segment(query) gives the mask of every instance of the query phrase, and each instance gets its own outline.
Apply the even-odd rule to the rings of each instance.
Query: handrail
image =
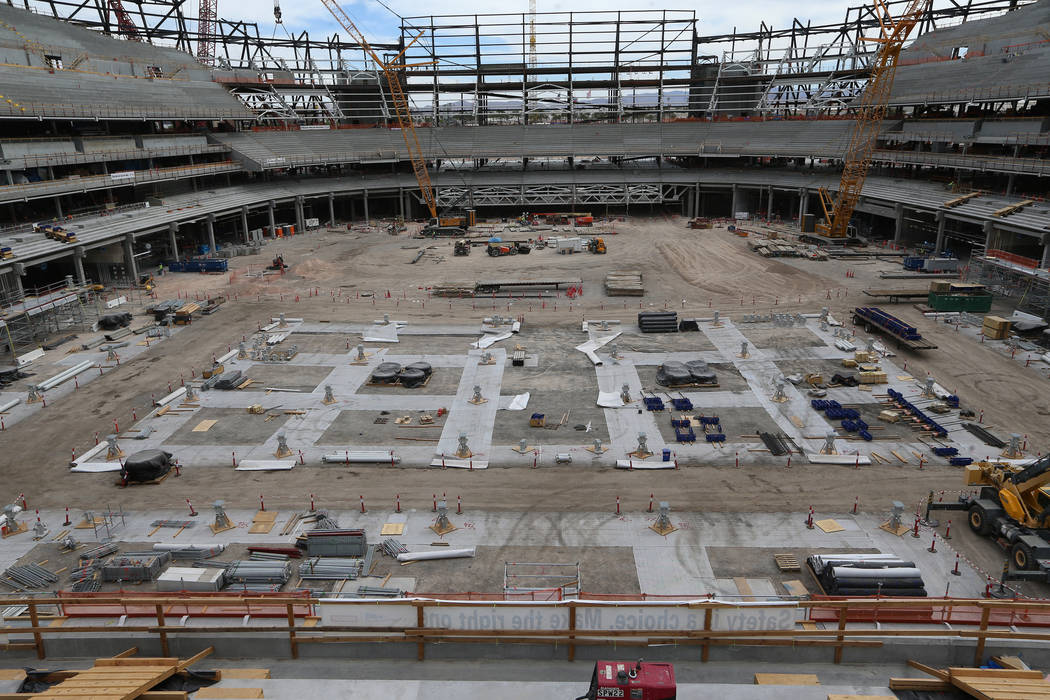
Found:
[[[702,660],[707,661],[709,646],[721,644],[831,646],[836,664],[841,661],[844,647],[876,646],[898,637],[975,639],[975,664],[981,661],[987,639],[1050,642],[1050,600],[833,598],[742,603],[707,598],[652,602],[632,600],[473,601],[414,598],[382,599],[324,599],[294,594],[115,594],[99,593],[0,597],[0,606],[26,606],[31,626],[7,625],[6,635],[32,634],[32,643],[9,642],[8,649],[35,648],[40,659],[45,657],[44,635],[155,633],[165,651],[172,634],[207,634],[211,637],[236,634],[288,634],[292,657],[297,658],[300,643],[416,643],[421,661],[428,642],[553,644],[566,646],[571,661],[579,644],[643,645],[665,643],[703,646]],[[274,624],[253,625],[167,624],[164,616],[179,612],[191,616],[193,607],[229,609],[226,616],[235,619],[247,614],[274,618]],[[714,625],[716,611],[743,616],[791,612],[797,613],[781,619],[776,630],[751,625],[728,628]],[[325,607],[367,606],[377,624],[323,624]],[[626,630],[599,622],[595,614],[619,608],[631,617],[642,610],[655,611],[652,621],[640,622],[641,614]],[[549,614],[549,628],[512,629],[507,617],[529,609]],[[156,618],[156,624],[77,624],[77,617],[132,615]],[[498,623],[482,629],[459,622],[450,614],[455,607],[494,615]],[[415,609],[414,624],[384,624],[375,611],[407,607]],[[53,606],[68,620],[60,628],[41,625],[41,606]],[[656,613],[678,611],[690,616],[689,625],[668,628],[666,620]],[[797,623],[807,620],[838,624],[828,629],[796,629]],[[298,626],[297,619],[312,613],[321,616],[321,623],[307,628]],[[110,611],[78,612],[78,606],[116,608]],[[945,618],[956,609],[963,609],[964,617]],[[917,622],[928,626],[893,626]],[[399,612],[390,619],[406,619]],[[851,621],[864,626],[850,628]]]
[[[118,160],[134,160],[150,158],[225,152],[232,149],[224,144],[199,144],[194,146],[175,146],[152,148],[148,147],[132,149],[107,151],[61,152],[42,154],[28,154],[21,156],[4,157],[3,160],[10,162],[22,161],[26,167],[37,167],[45,165],[58,165],[70,163]]]
[[[112,174],[43,181],[35,183],[0,186],[0,201],[9,201],[13,195],[15,199],[23,196],[70,190],[75,191],[94,185],[110,184],[116,186],[169,179],[173,177],[210,174],[235,171],[241,169],[241,165],[235,161],[228,160],[217,163],[127,171],[134,174],[134,178],[123,180],[114,178]]]

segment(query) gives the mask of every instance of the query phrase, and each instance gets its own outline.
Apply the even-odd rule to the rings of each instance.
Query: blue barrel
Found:
[[[671,450],[668,448],[664,448],[662,454],[663,462],[667,462],[671,461]]]

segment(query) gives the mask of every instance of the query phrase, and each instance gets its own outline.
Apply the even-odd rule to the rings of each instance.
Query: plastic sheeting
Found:
[[[395,343],[399,342],[397,332],[397,326],[394,322],[387,325],[381,325],[369,327],[362,335],[363,342],[372,342]]]
[[[596,335],[586,342],[580,345],[575,347],[575,349],[585,354],[592,362],[596,366],[601,366],[604,362],[595,354],[597,350],[621,335],[623,331],[618,331],[604,335]]]
[[[597,401],[597,406],[605,408],[621,408],[626,406],[620,394],[616,392],[603,392],[599,391]]]
[[[244,460],[239,463],[235,469],[238,471],[282,471],[291,470],[295,465],[297,460],[294,458],[282,460]]]
[[[475,349],[485,349],[496,343],[511,337],[513,333],[507,332],[491,335],[484,335],[477,341],[471,344],[471,347]]]
[[[810,463],[815,464],[852,465],[858,464],[863,465],[871,465],[871,458],[863,455],[837,455],[815,454],[806,454],[806,458]]]
[[[639,470],[660,470],[675,469],[675,462],[633,460],[625,459],[618,459],[616,462],[616,468],[620,469]]]
[[[518,411],[523,410],[527,407],[531,395],[529,391],[521,394],[518,394],[510,398],[506,405],[502,404],[503,399],[501,399],[501,404],[499,407],[500,410]]]
[[[443,551],[409,552],[398,554],[397,558],[399,562],[460,558],[475,557],[475,547],[461,549],[447,549]]]

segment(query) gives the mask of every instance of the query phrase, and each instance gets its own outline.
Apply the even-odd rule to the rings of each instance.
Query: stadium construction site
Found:
[[[851,64],[864,31],[879,31],[876,9],[852,8],[842,24],[704,37],[692,12],[534,14],[540,66],[520,57],[525,75],[495,75],[479,48],[469,90],[454,82],[453,43],[529,27],[530,15],[401,19],[404,61],[432,59],[398,83],[381,69],[269,66],[283,50],[354,48],[301,36],[273,42],[251,66],[232,59],[239,35],[223,19],[201,34],[148,13],[100,24],[59,2],[0,7],[4,126],[0,167],[0,462],[3,474],[0,697],[282,697],[528,698],[583,697],[1050,698],[1050,547],[1046,487],[1050,482],[1050,209],[1044,200],[1047,128],[1050,3],[989,2],[920,4],[855,203],[833,233],[860,112],[817,100],[804,86],[831,84],[856,101],[879,79],[875,47]],[[657,86],[614,68],[590,89],[610,89],[610,103],[590,106],[573,93],[574,50],[554,52],[556,30],[588,25],[658,38]],[[393,132],[402,88],[411,97],[417,142]],[[807,37],[837,42],[810,65],[785,47]],[[647,93],[643,102],[611,87],[624,79]],[[735,45],[766,45],[744,62]],[[429,55],[410,42],[429,31]],[[914,3],[889,3],[894,18]]]

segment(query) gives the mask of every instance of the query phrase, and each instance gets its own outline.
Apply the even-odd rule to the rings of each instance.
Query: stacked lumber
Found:
[[[607,296],[644,296],[644,289],[642,279],[642,273],[637,270],[615,270],[607,273],[604,283]]]
[[[983,700],[1037,700],[1041,699],[1050,700],[1050,682],[1046,681],[1040,671],[1014,668],[993,669],[987,668],[968,668],[954,667],[946,669],[935,669],[910,660],[909,665],[928,674],[932,678],[891,678],[888,686],[893,690],[907,690],[933,692],[962,691],[971,697]]]
[[[431,286],[431,295],[435,297],[446,297],[450,298],[471,297],[475,296],[475,284],[438,284]]]

